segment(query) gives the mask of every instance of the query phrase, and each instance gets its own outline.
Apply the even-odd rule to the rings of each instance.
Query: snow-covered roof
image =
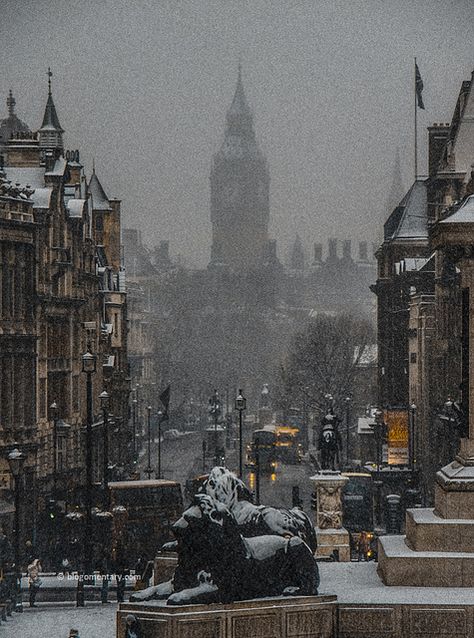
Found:
[[[51,92],[49,92],[44,115],[41,128],[40,130],[46,131],[47,130],[58,131],[63,132],[63,130],[59,122],[59,121],[54,103]]]
[[[18,167],[6,166],[4,169],[8,179],[13,183],[19,183],[30,186],[35,189],[40,188],[44,188],[45,184],[44,179],[44,168],[38,167]]]
[[[60,176],[64,175],[67,166],[67,162],[64,157],[59,157],[55,162],[53,169],[45,174],[45,175],[52,176]]]
[[[472,195],[467,198],[459,208],[450,216],[440,222],[440,224],[468,223],[474,223],[474,195]]]
[[[33,209],[49,209],[51,202],[52,188],[37,188],[32,195],[31,198],[33,201]]]
[[[399,204],[394,210],[384,225],[384,240],[399,240],[428,239],[427,208],[427,192],[425,180],[416,180]]]
[[[66,205],[67,211],[70,218],[82,218],[86,206],[87,200],[83,199],[76,199],[72,198],[68,200]]]
[[[395,267],[396,273],[397,275],[406,272],[426,270],[429,270],[429,268],[424,268],[430,263],[433,258],[433,255],[429,257],[420,257],[406,258],[398,262],[396,262]],[[432,263],[433,269],[434,271],[434,266]]]
[[[89,188],[92,198],[92,206],[94,210],[111,210],[110,203],[106,194],[94,170],[89,183]]]

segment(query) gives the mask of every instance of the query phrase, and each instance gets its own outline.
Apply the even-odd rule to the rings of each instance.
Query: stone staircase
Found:
[[[406,536],[384,536],[379,539],[379,561],[378,572],[384,584],[391,586],[462,587],[474,587],[474,442],[470,439],[464,439],[462,444],[460,453],[453,462],[438,472],[436,479],[434,509],[411,509],[406,512]]]

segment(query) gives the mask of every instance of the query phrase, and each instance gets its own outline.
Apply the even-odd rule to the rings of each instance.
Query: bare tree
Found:
[[[294,337],[286,357],[279,369],[278,386],[279,408],[286,414],[290,407],[305,404],[310,410],[323,411],[327,404],[325,397],[328,393],[333,396],[336,409],[341,407],[346,397],[353,395],[356,375],[363,358],[367,356],[369,346],[375,342],[374,328],[367,320],[355,318],[349,315],[343,314],[335,317],[324,315],[320,315],[311,321],[304,330]]]

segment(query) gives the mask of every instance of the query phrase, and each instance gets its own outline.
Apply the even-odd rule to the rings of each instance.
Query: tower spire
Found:
[[[56,149],[63,150],[63,144],[62,135],[64,131],[61,126],[59,121],[52,95],[51,82],[52,73],[50,68],[48,66],[48,96],[44,113],[42,124],[39,130],[39,142],[40,149]]]
[[[14,97],[13,96],[11,88],[9,91],[9,95],[7,99],[7,103],[8,111],[10,117],[14,115],[15,115],[15,107],[16,101]]]

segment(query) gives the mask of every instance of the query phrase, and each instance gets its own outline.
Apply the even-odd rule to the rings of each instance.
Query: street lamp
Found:
[[[163,413],[162,411],[158,411],[157,415],[158,423],[158,461],[157,478],[160,479],[162,478],[161,461],[161,426],[163,417]]]
[[[104,509],[107,510],[109,502],[108,493],[108,469],[109,461],[108,442],[108,412],[109,400],[110,396],[105,389],[99,396],[100,403],[102,408],[103,416],[103,479],[104,501]]]
[[[23,466],[26,459],[26,455],[16,448],[9,453],[7,457],[11,473],[14,478],[15,485],[14,488],[15,510],[14,525],[15,523],[15,536],[14,540],[15,544],[14,548],[15,558],[15,608],[22,612],[21,589],[21,583],[20,530],[20,497],[21,481]]]
[[[138,402],[136,398],[132,399],[132,414],[133,430],[132,428],[133,436],[133,447],[132,445],[133,453],[133,460],[136,461],[137,459],[137,443],[136,439],[137,435],[137,406]]]
[[[86,514],[85,537],[84,549],[85,553],[85,565],[86,573],[90,573],[92,560],[92,547],[91,543],[92,529],[92,436],[93,414],[92,380],[92,376],[96,371],[96,366],[97,356],[87,351],[82,357],[82,372],[86,374],[87,419],[86,420]]]
[[[376,453],[377,459],[376,458],[377,466],[377,471],[380,471],[381,466],[382,462],[382,449],[381,442],[382,430],[384,425],[383,416],[383,411],[378,408],[374,411],[375,422],[373,426],[375,430],[376,438],[376,445],[377,449]]]
[[[57,404],[54,400],[50,407],[50,412],[53,419],[53,477],[53,497],[56,498],[57,490],[57,434],[58,414],[59,412]]]
[[[246,410],[246,399],[242,393],[242,389],[239,389],[239,393],[235,400],[235,408],[239,413],[239,478],[243,478],[243,444],[242,421],[243,421],[242,416],[243,411]]]
[[[333,404],[333,395],[329,393],[325,393],[324,397],[326,401],[328,411],[332,406]]]
[[[214,463],[216,467],[219,463],[218,442],[218,434],[217,430],[218,420],[220,413],[220,406],[219,395],[216,389],[213,396],[209,400],[209,414],[213,415],[214,421],[214,448],[215,446],[214,455]]]
[[[410,470],[414,471],[415,461],[415,425],[416,411],[417,407],[415,403],[411,403],[409,410],[409,464]]]
[[[147,407],[147,416],[148,438],[148,466],[145,470],[145,472],[150,480],[153,470],[151,466],[151,412],[152,408],[149,404]]]
[[[350,453],[349,455],[350,447],[350,436],[351,414],[351,409],[352,397],[348,395],[345,399],[345,408],[346,430],[346,466],[349,467]]]
[[[260,506],[260,438],[257,432],[254,436],[255,458],[255,488],[256,504]]]

